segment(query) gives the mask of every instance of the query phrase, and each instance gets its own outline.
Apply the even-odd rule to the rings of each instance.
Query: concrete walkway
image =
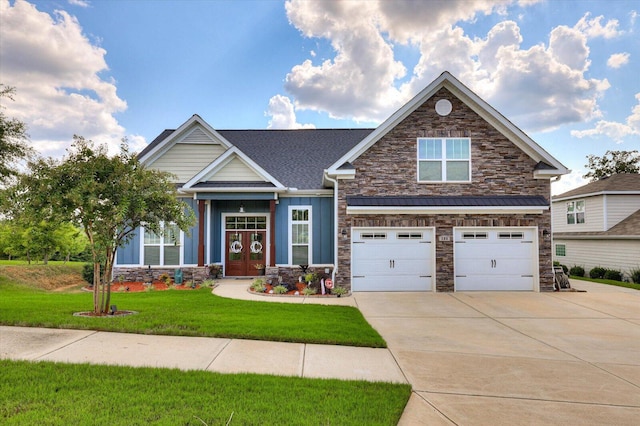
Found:
[[[205,370],[229,373],[249,372],[307,377],[376,380],[411,383],[413,393],[401,420],[401,425],[595,424],[636,425],[640,416],[640,291],[576,281],[572,285],[587,292],[537,293],[496,292],[430,293],[358,293],[354,296],[338,298],[289,298],[261,296],[246,292],[250,281],[222,280],[214,292],[220,296],[272,302],[355,305],[388,342],[389,349],[378,349],[210,338],[138,335],[88,331],[8,327],[0,327],[0,358],[73,362],[92,362]]]

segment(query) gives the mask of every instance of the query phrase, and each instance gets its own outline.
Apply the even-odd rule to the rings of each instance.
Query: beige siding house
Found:
[[[554,260],[569,267],[576,266],[583,266],[586,272],[597,266],[619,270],[628,278],[632,269],[640,268],[640,174],[618,174],[591,183],[553,198],[552,203]]]

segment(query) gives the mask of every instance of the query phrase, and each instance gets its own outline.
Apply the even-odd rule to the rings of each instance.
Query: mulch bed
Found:
[[[316,294],[311,296],[307,296],[303,294],[302,290],[308,286],[304,283],[299,282],[295,284],[296,288],[287,292],[282,294],[270,293],[274,286],[270,284],[263,284],[267,291],[263,292],[257,292],[249,287],[249,292],[260,295],[269,296],[282,296],[305,297],[335,297],[335,295],[328,294],[322,295],[319,290]],[[295,293],[298,292],[298,294]]]
[[[148,291],[149,286],[142,282],[131,282],[115,283],[115,282],[111,284],[111,292],[139,292]],[[176,290],[191,290],[198,289],[202,286],[198,285],[194,288],[189,285],[184,284],[180,285],[175,285],[169,286],[165,283],[161,281],[154,281],[151,285],[154,291],[163,291],[171,289]],[[93,291],[91,287],[85,287],[85,290]]]

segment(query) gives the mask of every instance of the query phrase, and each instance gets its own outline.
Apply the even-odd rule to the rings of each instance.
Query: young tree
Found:
[[[593,181],[605,178],[614,174],[627,173],[640,173],[640,156],[637,150],[631,151],[606,151],[605,155],[601,157],[593,155],[587,155],[588,164],[584,166],[591,170],[582,177]]]
[[[30,173],[23,176],[12,192],[12,204],[19,214],[41,220],[74,222],[84,230],[91,250],[94,268],[93,304],[95,314],[107,314],[109,309],[112,268],[117,248],[126,244],[133,237],[135,230],[142,225],[156,233],[162,234],[161,222],[172,222],[185,232],[195,223],[195,215],[187,205],[176,197],[176,190],[170,179],[171,174],[145,168],[129,150],[124,140],[119,155],[109,157],[105,146],[97,146],[79,136],[74,136],[74,142],[66,157],[59,161],[48,159],[38,159],[29,163]],[[105,274],[100,276],[101,264]]]
[[[0,106],[0,183],[5,182],[8,177],[17,175],[17,170],[15,166],[16,161],[26,158],[32,153],[32,149],[27,144],[28,137],[26,131],[26,125],[18,119],[6,117],[3,111],[4,107]],[[5,98],[12,100],[15,93],[15,88],[6,86],[0,83],[0,99]]]

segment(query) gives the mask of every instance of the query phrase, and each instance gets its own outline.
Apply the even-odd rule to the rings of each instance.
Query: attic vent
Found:
[[[452,105],[450,101],[446,99],[441,99],[436,102],[435,109],[437,113],[441,116],[446,116],[450,114],[452,110]]]

